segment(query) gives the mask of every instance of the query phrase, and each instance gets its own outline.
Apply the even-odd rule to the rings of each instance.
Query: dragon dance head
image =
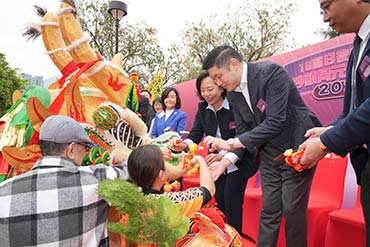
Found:
[[[225,217],[222,212],[218,209],[214,207],[200,209],[196,212],[194,217],[191,218],[191,225],[190,233],[183,238],[177,241],[176,247],[215,247],[219,246],[232,247],[239,247],[243,246],[241,242],[241,238],[238,232],[231,226],[224,222]]]

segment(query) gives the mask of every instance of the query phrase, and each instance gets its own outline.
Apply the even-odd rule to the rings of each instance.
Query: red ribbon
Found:
[[[79,68],[76,63],[73,60],[65,66],[62,70],[61,72],[63,76],[56,82],[59,84],[59,88],[63,88],[62,87],[64,84],[67,77]]]
[[[94,65],[99,61],[103,61],[104,60],[102,56],[100,54],[96,53],[97,57],[97,59],[96,60],[84,63],[80,63],[76,65],[80,68],[80,69],[76,75],[75,74],[75,78],[77,78],[84,72]]]
[[[74,79],[77,79],[81,74],[87,70],[92,66],[99,61],[103,61],[103,57],[98,54],[97,55],[97,60],[85,63],[80,63],[76,65],[77,64],[73,61],[62,70],[63,71],[67,73],[66,71],[70,69],[71,71],[73,66],[77,66],[81,69],[74,75]],[[66,86],[54,100],[52,104],[50,105],[49,109],[52,113],[57,114],[58,114],[64,103],[64,95],[66,90]],[[69,67],[69,69],[66,68]]]

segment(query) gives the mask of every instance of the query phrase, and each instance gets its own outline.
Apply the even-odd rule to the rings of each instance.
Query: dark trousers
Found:
[[[215,183],[216,187],[216,192],[215,197],[218,208],[227,216],[226,222],[232,226],[241,234],[242,228],[242,207],[244,199],[244,193],[248,178],[244,170],[238,170],[233,172],[225,175],[221,175]]]
[[[262,150],[260,154],[261,163],[260,164],[260,169],[262,184],[262,208],[260,216],[260,221],[257,247],[271,247],[276,246],[279,232],[282,215],[284,214],[285,220],[286,247],[307,247],[307,209],[310,189],[315,169],[305,170],[298,172],[292,168],[287,166],[283,160],[278,162],[273,159],[280,154],[280,151],[268,145],[266,145]]]
[[[362,205],[365,222],[366,232],[366,247],[370,247],[370,160],[368,160],[364,169],[362,173],[361,180],[361,203]]]

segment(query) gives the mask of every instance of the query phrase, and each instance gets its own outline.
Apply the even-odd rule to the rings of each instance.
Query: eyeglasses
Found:
[[[329,11],[330,8],[332,4],[335,0],[330,0],[325,2],[321,5],[320,10],[320,14],[325,17],[326,16],[328,15]]]
[[[83,146],[85,150],[85,152],[89,152],[92,146],[90,145],[92,144],[86,143],[76,142],[72,142],[68,144],[77,144]]]

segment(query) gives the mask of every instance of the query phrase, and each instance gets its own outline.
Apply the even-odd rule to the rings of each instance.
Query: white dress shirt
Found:
[[[230,173],[235,171],[239,169],[237,167],[235,164],[238,160],[239,158],[235,153],[226,151],[225,150],[221,150],[220,152],[219,150],[219,154],[223,155],[225,159],[229,160],[231,163],[227,168],[227,173]],[[207,109],[208,109],[214,112],[215,115],[217,113],[215,112],[221,109],[224,108],[227,110],[231,110],[230,107],[228,100],[225,98],[222,104],[219,109],[215,110],[213,106],[209,104],[208,103]],[[219,125],[217,125],[216,138],[222,138],[220,130]],[[184,140],[184,142],[188,145],[192,144],[193,142],[192,140],[188,139]]]
[[[370,16],[369,14],[362,24],[359,30],[358,35],[360,37],[362,41],[360,45],[359,58],[356,65],[356,69],[359,65],[359,62],[361,57],[363,53],[367,43],[369,39],[370,31]]]
[[[247,81],[248,75],[248,70],[247,63],[243,62],[243,69],[242,76],[240,84],[237,88],[234,89],[235,92],[241,92],[243,95],[249,107],[253,114],[253,108],[251,107],[251,103],[248,86],[248,79]]]

